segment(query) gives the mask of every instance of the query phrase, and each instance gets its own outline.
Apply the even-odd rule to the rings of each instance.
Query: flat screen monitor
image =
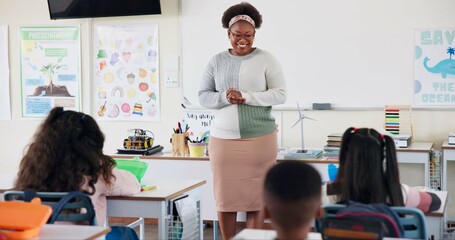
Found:
[[[103,17],[122,16],[138,15],[161,14],[160,0],[48,0],[48,5],[51,19],[89,18]]]

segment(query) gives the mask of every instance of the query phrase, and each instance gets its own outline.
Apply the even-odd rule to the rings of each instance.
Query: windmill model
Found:
[[[301,130],[301,149],[296,151],[298,152],[296,153],[307,153],[307,149],[306,151],[304,147],[304,142],[303,125],[303,121],[304,119],[308,119],[316,121],[315,119],[305,116],[301,110],[300,109],[298,102],[297,101],[297,105],[299,113],[299,118],[291,128],[293,128],[295,126],[300,122]]]

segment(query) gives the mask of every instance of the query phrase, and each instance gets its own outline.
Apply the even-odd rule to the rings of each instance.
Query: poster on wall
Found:
[[[81,100],[80,99],[81,73],[80,26],[32,26],[28,27],[24,26],[19,28],[20,44],[20,51],[22,111],[22,118],[43,118],[54,106],[61,106],[68,110],[80,111]]]
[[[450,29],[430,29],[416,30],[415,37],[415,78],[414,84],[415,88],[414,97],[414,105],[441,106],[455,106],[455,28]]]
[[[184,111],[183,124],[182,129],[188,129],[188,135],[191,140],[197,140],[204,139],[207,143],[210,136],[210,127],[212,122],[215,118],[214,114],[210,111]],[[277,137],[278,147],[280,148],[282,145],[282,132],[281,128],[282,124],[282,116],[281,112],[276,111],[272,111],[272,115],[275,119],[277,126],[278,132]]]
[[[0,120],[11,120],[10,97],[9,85],[10,81],[9,67],[8,48],[8,26],[4,25],[0,25]]]
[[[94,79],[95,83],[94,94],[94,106],[97,111],[97,118],[100,120],[113,121],[160,121],[159,82],[158,31],[158,24],[148,23],[146,24],[95,24],[94,29]]]

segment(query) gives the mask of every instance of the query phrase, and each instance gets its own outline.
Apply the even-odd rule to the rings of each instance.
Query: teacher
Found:
[[[283,104],[286,100],[286,90],[283,72],[279,62],[271,53],[253,46],[256,30],[262,25],[262,16],[256,8],[249,3],[243,2],[227,8],[222,17],[222,26],[227,29],[227,35],[232,47],[215,55],[209,62],[202,78],[199,94],[199,101],[202,106],[213,110],[215,118],[211,125],[209,149],[218,219],[223,239],[229,239],[235,235],[237,212],[246,212],[246,228],[262,228],[264,217],[263,210],[262,187],[266,172],[276,162],[277,148],[277,132],[275,120],[271,113],[272,105]]]

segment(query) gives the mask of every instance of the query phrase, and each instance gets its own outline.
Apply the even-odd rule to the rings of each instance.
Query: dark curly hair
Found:
[[[255,23],[255,28],[259,29],[261,27],[262,21],[262,16],[258,10],[252,5],[246,2],[242,2],[240,3],[232,6],[227,9],[223,14],[221,21],[224,28],[229,28],[229,21],[234,17],[238,15],[247,15],[253,19]]]
[[[15,189],[22,190],[31,189],[37,191],[58,192],[79,191],[83,191],[91,195],[96,191],[94,184],[102,177],[108,185],[112,183],[115,177],[112,173],[112,169],[115,165],[114,161],[111,157],[104,155],[102,151],[105,138],[98,125],[92,117],[83,113],[72,111],[66,111],[61,107],[55,107],[50,112],[47,117],[33,137],[32,142],[27,146],[25,154],[21,161],[15,184]],[[85,191],[81,188],[87,178],[89,190]]]

